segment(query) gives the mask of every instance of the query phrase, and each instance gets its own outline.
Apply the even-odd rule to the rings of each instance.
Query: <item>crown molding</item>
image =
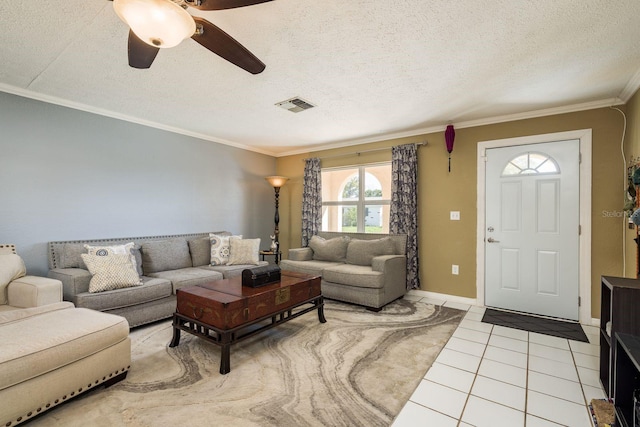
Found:
[[[9,85],[0,82],[0,91],[44,102],[125,121],[228,146],[278,158],[358,145],[424,135],[444,131],[447,124],[437,125],[411,130],[387,133],[325,144],[319,144],[309,147],[278,153],[272,150],[258,148],[211,136],[156,122],[141,119],[124,114],[52,96],[39,93]],[[618,98],[610,98],[602,100],[512,114],[454,123],[457,129],[495,124],[574,112],[607,107],[623,104],[633,95],[640,86],[640,70],[638,70]]]
[[[640,67],[629,81],[618,97],[625,103],[628,102],[631,97],[637,92],[640,87]]]
[[[208,135],[190,131],[180,128],[166,125],[161,123],[145,120],[124,114],[60,98],[31,91],[2,83],[0,83],[0,91],[31,99],[99,115],[117,119],[182,135],[225,145],[270,156],[275,156],[274,152],[250,146],[219,138],[215,138]]]
[[[621,98],[608,98],[601,100],[544,109],[498,116],[481,119],[458,122],[455,122],[456,129],[467,128],[515,121],[569,113],[607,107],[626,103]],[[276,157],[281,157],[304,154],[331,149],[342,148],[363,144],[408,137],[419,136],[431,133],[441,132],[446,129],[447,124],[421,128],[413,130],[379,135],[351,140],[303,149],[277,154]]]

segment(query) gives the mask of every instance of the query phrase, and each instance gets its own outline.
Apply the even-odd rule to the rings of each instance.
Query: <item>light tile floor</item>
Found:
[[[393,427],[433,426],[442,427],[519,427],[552,427],[563,426],[588,427],[592,426],[588,405],[592,398],[606,398],[598,379],[599,359],[598,328],[582,325],[590,344],[480,322],[486,308],[443,301],[430,300],[410,292],[405,298],[420,302],[447,306],[467,311],[466,315],[393,423]]]

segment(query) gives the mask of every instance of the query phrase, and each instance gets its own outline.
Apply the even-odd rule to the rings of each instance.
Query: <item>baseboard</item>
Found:
[[[415,295],[427,298],[444,301],[453,302],[470,305],[477,305],[477,300],[474,298],[469,298],[452,295],[414,289],[409,292]]]

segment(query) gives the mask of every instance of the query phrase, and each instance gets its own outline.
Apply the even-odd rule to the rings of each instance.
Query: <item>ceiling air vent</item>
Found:
[[[292,112],[297,113],[314,107],[316,106],[298,97],[296,97],[277,103],[275,105]]]

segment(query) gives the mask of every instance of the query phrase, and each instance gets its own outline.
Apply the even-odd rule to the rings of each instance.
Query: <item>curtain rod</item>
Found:
[[[389,150],[393,147],[383,147],[385,148],[372,149],[347,153],[332,155],[322,157],[318,157],[322,160],[325,159],[341,157],[351,155],[358,155],[358,156],[365,153],[377,152],[382,151]],[[426,146],[428,145],[428,141],[423,142],[419,143],[414,143],[414,145],[418,148],[421,146]],[[305,161],[310,158],[304,158],[303,161]]]

